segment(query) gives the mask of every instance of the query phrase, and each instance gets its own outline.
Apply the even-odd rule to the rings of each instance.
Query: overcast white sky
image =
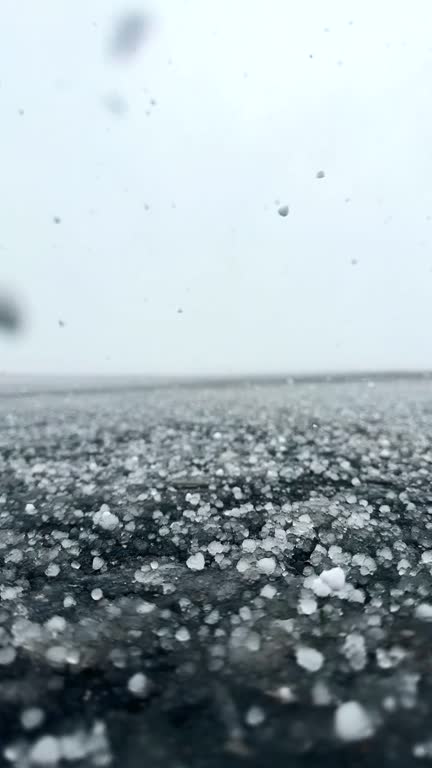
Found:
[[[26,308],[27,327],[19,337],[0,336],[0,369],[12,372],[99,373],[202,373],[283,372],[432,367],[432,252],[432,49],[430,0],[357,0],[154,0],[129,4],[121,0],[2,0],[0,7],[0,187],[0,284],[15,292]],[[152,16],[151,34],[129,62],[110,57],[106,50],[120,14],[141,9]],[[106,105],[120,100],[129,108],[120,116]],[[276,200],[291,207],[287,218],[278,216]]]

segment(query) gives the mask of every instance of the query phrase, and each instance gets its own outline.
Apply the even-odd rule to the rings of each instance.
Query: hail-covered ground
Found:
[[[399,381],[176,388],[0,399],[0,764],[22,767],[52,765],[194,768],[225,766],[412,766],[432,763],[432,384],[427,381]]]

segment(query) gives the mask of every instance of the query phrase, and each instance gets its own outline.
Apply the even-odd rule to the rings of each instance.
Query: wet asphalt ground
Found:
[[[154,388],[132,391],[0,397],[0,764],[16,766],[111,766],[165,768],[215,768],[219,766],[268,766],[298,768],[357,766],[417,766],[432,763],[432,382],[414,380]]]

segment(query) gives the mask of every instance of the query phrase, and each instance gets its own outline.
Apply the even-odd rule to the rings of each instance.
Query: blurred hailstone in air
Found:
[[[280,216],[285,217],[288,215],[289,211],[289,206],[287,205],[281,205],[278,209],[278,213]]]
[[[0,331],[6,332],[12,334],[17,332],[21,329],[22,323],[22,314],[16,302],[9,296],[0,293]]]
[[[110,48],[112,56],[126,58],[135,54],[149,34],[151,25],[150,17],[138,11],[132,11],[121,16],[116,23],[111,42]]]
[[[325,177],[325,172],[322,170],[321,170],[316,173],[316,177],[317,179],[321,179]]]

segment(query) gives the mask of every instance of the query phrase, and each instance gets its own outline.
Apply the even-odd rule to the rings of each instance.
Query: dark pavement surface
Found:
[[[432,384],[427,380],[388,381],[187,387],[0,398],[0,765],[51,765],[200,768],[268,765],[295,768],[358,766],[415,766],[432,762]]]

